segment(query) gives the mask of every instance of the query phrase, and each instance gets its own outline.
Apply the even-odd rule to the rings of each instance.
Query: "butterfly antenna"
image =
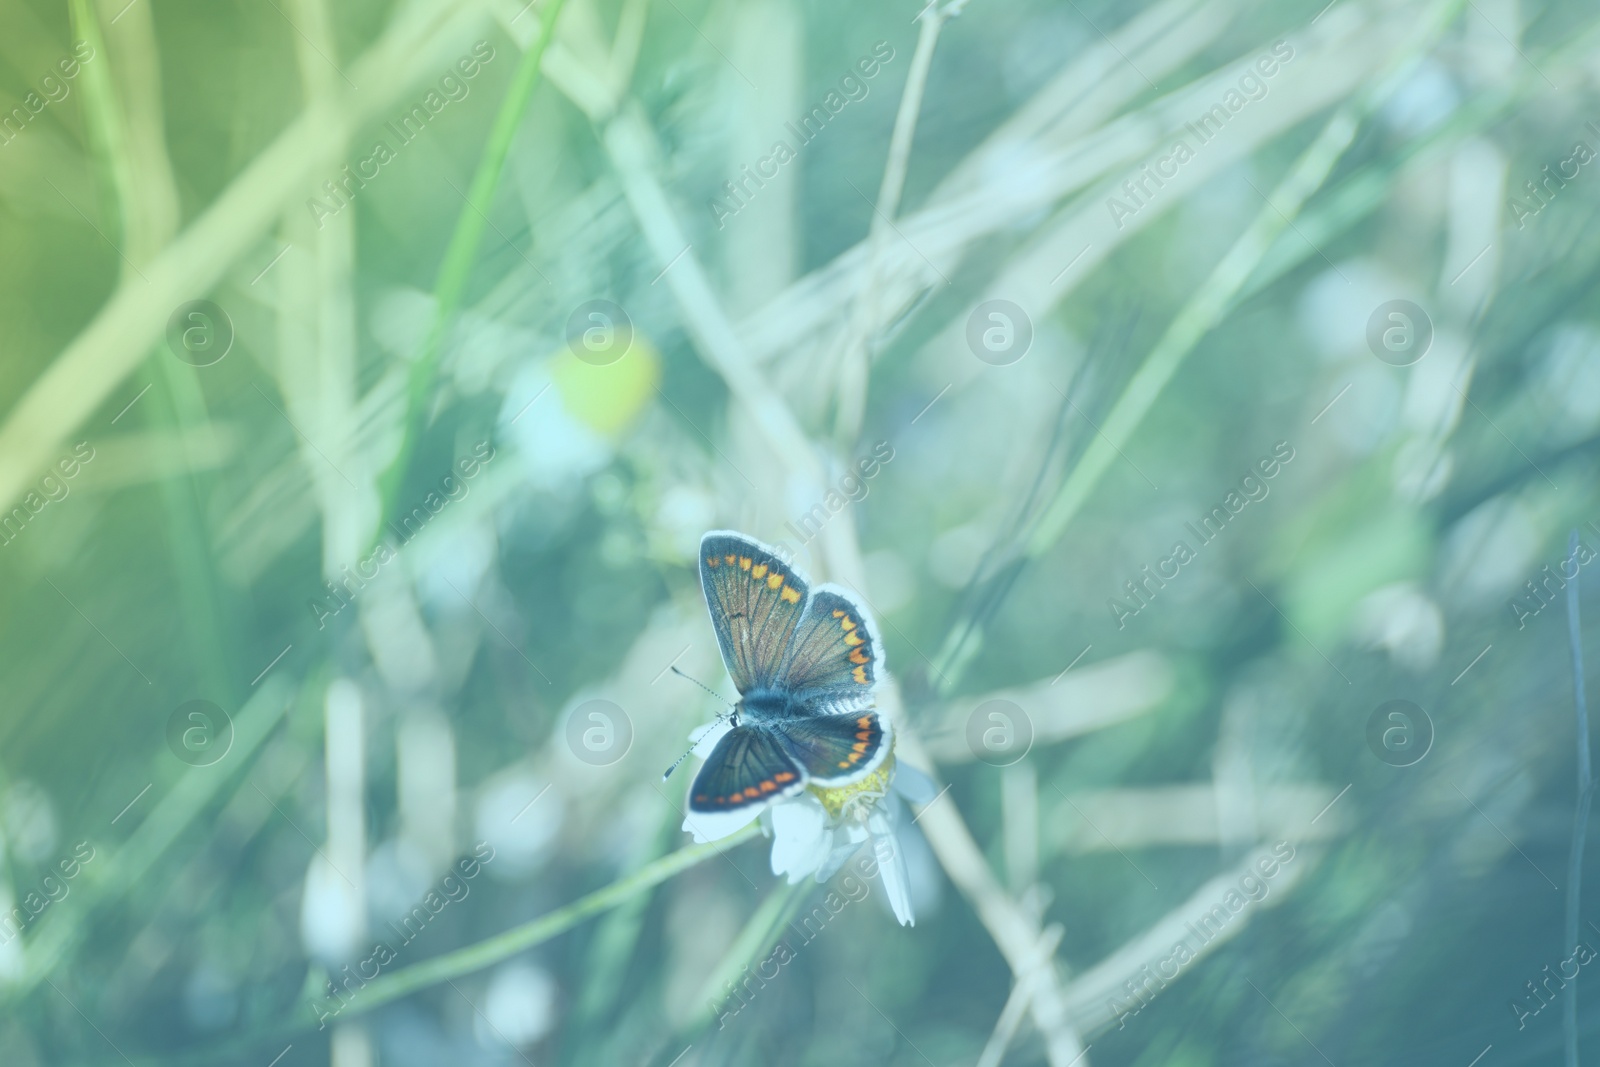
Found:
[[[714,690],[678,669],[675,665],[670,668],[672,672],[692,682],[720,701],[726,702],[722,696]],[[730,710],[734,705],[729,704]]]
[[[661,776],[664,783],[677,768],[694,750],[694,745],[675,761]],[[737,710],[735,706],[730,705],[729,710],[719,715],[717,719],[712,725],[712,729],[736,714]]]
[[[662,775],[662,780],[664,783],[677,768],[693,751],[693,746],[678,758]]]

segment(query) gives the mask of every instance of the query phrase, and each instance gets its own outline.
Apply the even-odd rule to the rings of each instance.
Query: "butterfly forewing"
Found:
[[[881,645],[864,610],[842,589],[825,586],[817,588],[794,632],[780,682],[819,712],[839,712],[867,706],[881,663]]]
[[[873,690],[882,666],[882,647],[867,612],[847,590],[823,585],[814,590],[769,548],[738,533],[720,531],[707,534],[701,541],[700,568],[703,589],[727,668],[744,699],[739,706],[745,721],[728,731],[716,745],[690,790],[690,817],[709,840],[744,823],[770,801],[800,792],[809,782],[830,786],[857,782],[880,767],[890,748],[887,726],[872,709]]]
[[[737,811],[765,803],[773,798],[796,793],[805,786],[805,774],[770,730],[753,726],[737,726],[727,732],[717,744],[696,777],[690,791],[690,809],[695,812],[714,814]]]
[[[738,534],[713,532],[702,538],[699,563],[702,586],[726,667],[741,694],[772,685],[779,675],[797,623],[807,604],[808,584],[772,552],[758,542]]]
[[[886,734],[883,722],[873,711],[862,711],[848,714],[822,715],[786,721],[773,727],[784,748],[805,770],[815,784],[826,785],[855,780],[877,768],[886,752]]]

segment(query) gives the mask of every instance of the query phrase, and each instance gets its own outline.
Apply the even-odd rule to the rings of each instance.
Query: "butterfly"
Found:
[[[746,824],[771,802],[798,794],[810,784],[834,788],[856,782],[876,771],[891,749],[889,725],[873,711],[875,686],[883,665],[883,648],[868,613],[848,590],[825,584],[814,587],[770,547],[734,531],[710,531],[701,539],[699,557],[701,584],[724,662],[741,698],[730,713],[732,727],[720,737],[694,780],[689,793],[690,820],[701,837],[716,839]]]

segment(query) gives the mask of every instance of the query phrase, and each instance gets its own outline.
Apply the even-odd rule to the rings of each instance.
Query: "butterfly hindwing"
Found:
[[[854,597],[842,588],[824,585],[817,588],[792,635],[780,683],[820,711],[851,711],[869,705],[870,694],[882,665],[882,646],[870,618]]]
[[[826,786],[857,780],[876,769],[887,751],[887,732],[884,721],[875,712],[863,710],[854,713],[822,715],[787,720],[773,727],[783,746],[799,765],[804,768],[813,783]]]
[[[778,677],[797,624],[807,604],[809,584],[768,547],[741,534],[715,530],[701,538],[699,564],[702,586],[725,664],[740,693],[770,686]]]
[[[806,784],[806,775],[770,730],[762,727],[742,725],[730,729],[718,742],[696,776],[689,795],[691,812],[714,816],[721,813],[735,812],[761,805],[774,798],[798,793]]]

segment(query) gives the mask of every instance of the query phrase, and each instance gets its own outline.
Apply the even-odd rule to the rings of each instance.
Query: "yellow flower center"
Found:
[[[832,820],[836,822],[847,815],[864,821],[868,811],[875,803],[887,795],[895,759],[891,751],[876,770],[858,781],[838,787],[808,786],[809,791],[817,797]]]

